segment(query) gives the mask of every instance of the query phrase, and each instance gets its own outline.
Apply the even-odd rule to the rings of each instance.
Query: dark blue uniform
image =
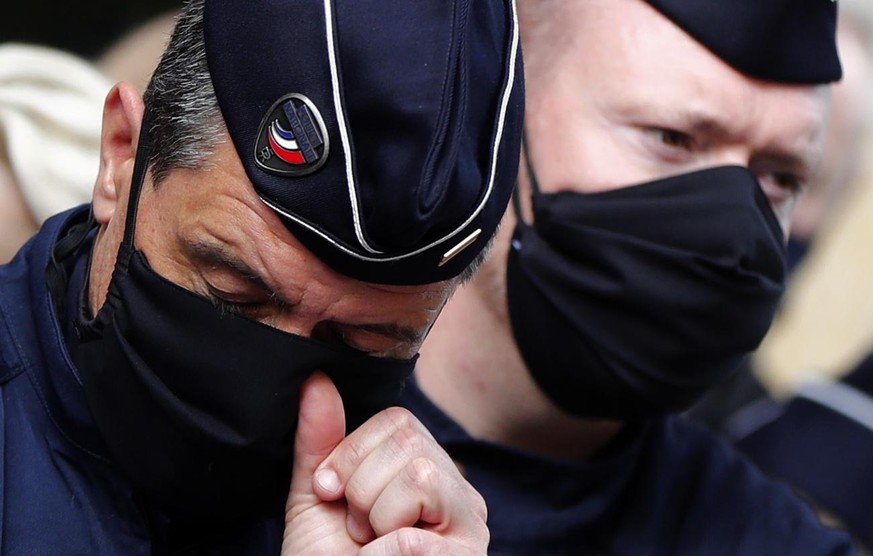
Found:
[[[108,457],[90,415],[79,378],[65,345],[65,324],[58,319],[46,281],[46,271],[53,247],[69,220],[82,215],[82,208],[51,218],[36,237],[29,242],[9,265],[0,266],[0,419],[2,423],[0,481],[0,553],[4,555],[49,555],[244,554],[279,554],[282,530],[281,520],[246,525],[238,531],[208,532],[193,538],[184,531],[174,531],[172,525],[161,521],[160,514],[138,502],[125,478]],[[87,256],[80,256],[73,270],[69,298],[75,299],[84,282]]]
[[[873,445],[870,441],[873,430],[873,353],[840,381],[811,383],[800,389],[794,397],[782,405],[772,400],[760,401],[745,412],[758,414],[756,427],[751,427],[734,437],[738,447],[766,472],[789,482],[834,516],[843,521],[849,530],[867,546],[873,546],[873,513],[870,506],[873,501],[873,479],[870,472],[873,459]]]
[[[855,553],[847,535],[824,527],[810,509],[783,485],[769,481],[729,446],[678,417],[661,418],[627,431],[604,455],[589,462],[561,461],[475,440],[436,407],[411,383],[404,392],[404,405],[414,412],[462,467],[469,481],[483,494],[489,507],[490,555],[692,555],[697,556],[838,555]]]

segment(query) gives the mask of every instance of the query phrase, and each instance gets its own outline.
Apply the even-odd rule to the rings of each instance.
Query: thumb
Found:
[[[305,496],[310,497],[314,495],[313,482],[318,480],[320,488],[318,492],[335,492],[339,496],[339,480],[333,472],[320,473],[318,479],[314,476],[317,468],[345,436],[345,418],[342,400],[336,388],[329,378],[323,372],[317,372],[302,385],[300,398],[298,422],[295,440],[293,471],[288,506],[292,505],[294,497]],[[310,502],[316,502],[311,497]]]

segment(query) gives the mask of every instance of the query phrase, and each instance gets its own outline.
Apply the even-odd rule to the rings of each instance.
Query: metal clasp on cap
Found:
[[[477,229],[454,247],[445,253],[438,264],[438,267],[442,267],[468,247],[473,244],[482,232],[482,229]]]

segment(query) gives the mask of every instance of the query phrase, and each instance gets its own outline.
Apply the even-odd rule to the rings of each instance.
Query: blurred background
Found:
[[[3,16],[0,20],[0,42],[22,42],[43,45],[65,50],[83,57],[94,59],[100,56],[113,43],[143,23],[161,14],[177,9],[183,3],[179,0],[150,0],[146,2],[122,2],[106,0],[82,0],[78,2],[64,2],[57,0],[29,1],[16,0],[11,2],[4,2]]]
[[[46,0],[41,2],[18,1],[5,3],[0,21],[0,263],[8,261],[49,216],[89,200],[98,164],[100,124],[103,100],[115,82],[126,81],[143,91],[171,32],[174,14],[183,3],[179,0],[155,0],[139,3],[126,3],[91,0],[72,2]]]
[[[873,479],[868,472],[873,466],[873,130],[873,0],[840,0],[839,42],[845,77],[834,89],[834,113],[823,165],[798,206],[788,249],[789,289],[771,332],[748,365],[687,415],[732,441],[770,473],[785,480],[866,544],[873,546]],[[139,3],[96,0],[73,1],[6,2],[0,20],[0,263],[6,262],[49,215],[89,200],[98,164],[100,121],[104,97],[114,83],[124,79],[143,91],[172,28],[172,16],[182,3],[178,0],[154,0]]]

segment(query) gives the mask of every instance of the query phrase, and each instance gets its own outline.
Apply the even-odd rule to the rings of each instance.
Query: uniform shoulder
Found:
[[[727,442],[706,430],[679,417],[670,417],[660,421],[653,427],[647,448],[650,469],[658,469],[662,480],[666,480],[675,511],[681,511],[683,518],[682,527],[691,538],[709,536],[708,543],[713,541],[712,534],[717,533],[723,543],[731,548],[730,554],[771,554],[822,555],[855,554],[851,541],[847,533],[824,526],[811,506],[797,495],[785,484],[768,477]]]

